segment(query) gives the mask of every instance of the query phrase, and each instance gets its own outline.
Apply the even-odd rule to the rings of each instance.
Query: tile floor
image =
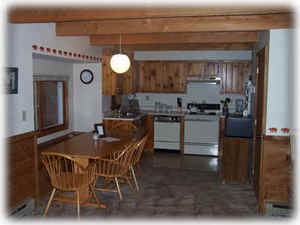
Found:
[[[108,205],[108,209],[101,209],[88,206],[81,207],[81,219],[95,219],[100,217],[109,219],[124,218],[145,218],[149,220],[163,218],[183,218],[194,219],[200,218],[213,219],[226,217],[227,218],[255,218],[259,217],[257,208],[257,204],[255,195],[251,185],[247,183],[241,183],[221,184],[218,173],[218,158],[189,155],[181,155],[177,153],[158,151],[153,154],[144,154],[141,162],[143,177],[138,177],[141,189],[138,193],[133,194],[127,186],[122,186],[123,200],[119,200],[117,193],[108,193],[98,192],[99,199],[103,202]],[[76,208],[74,205],[58,203],[54,202],[50,207],[47,218],[76,218]],[[43,200],[41,206],[25,216],[28,218],[40,218],[47,202],[48,198]]]

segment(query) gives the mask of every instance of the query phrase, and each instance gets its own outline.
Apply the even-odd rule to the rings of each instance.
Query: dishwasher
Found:
[[[179,116],[159,115],[158,117],[158,115],[154,117],[154,148],[157,149],[164,149],[169,150],[180,151],[180,125],[181,125],[180,121],[181,121]]]

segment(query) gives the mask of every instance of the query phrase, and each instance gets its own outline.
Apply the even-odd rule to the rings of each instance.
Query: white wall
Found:
[[[69,129],[61,131],[45,136],[38,138],[38,143],[42,143],[57,137],[70,133],[73,129],[74,118],[73,115],[73,60],[62,59],[58,57],[44,55],[33,53],[33,75],[45,76],[49,77],[51,80],[51,76],[52,77],[58,80],[60,76],[68,77],[68,94],[69,116]]]
[[[12,136],[34,130],[33,99],[32,76],[33,72],[32,49],[32,45],[37,44],[35,45],[65,50],[65,51],[76,52],[87,55],[101,56],[101,48],[90,46],[88,41],[88,37],[56,37],[55,30],[55,24],[50,23],[46,24],[7,24],[6,41],[6,47],[7,45],[6,54],[7,54],[5,66],[18,67],[19,71],[18,94],[6,95],[6,132],[5,136]],[[22,111],[25,111],[27,116],[26,121],[22,121]]]
[[[287,135],[280,131],[281,128],[293,128],[293,111],[295,110],[294,105],[293,97],[295,81],[293,83],[294,77],[293,69],[294,65],[293,60],[294,60],[293,51],[293,30],[291,29],[283,29],[279,30],[271,30],[270,33],[269,54],[268,77],[267,106],[266,129],[266,135],[274,135],[267,129],[275,127],[279,131],[275,135]]]
[[[102,101],[102,75],[101,77],[102,72],[100,63],[90,63],[86,64],[74,64],[73,87],[74,91],[73,95],[74,107],[73,105],[74,117],[74,131],[92,131],[94,128],[94,124],[102,122],[102,110],[101,108],[102,104],[101,99]],[[94,76],[94,80],[89,85],[83,84],[80,80],[80,72],[84,69],[88,68],[93,72]]]

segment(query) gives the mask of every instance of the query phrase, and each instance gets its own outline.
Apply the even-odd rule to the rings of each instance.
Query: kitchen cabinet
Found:
[[[221,93],[230,94],[244,94],[244,81],[245,83],[247,76],[248,78],[251,74],[251,63],[249,62],[227,62],[229,63],[224,63],[220,64],[220,69],[221,87]]]
[[[212,77],[219,77],[221,80],[220,89],[222,94],[244,94],[244,84],[245,78],[251,75],[251,61],[234,61],[228,62],[214,61],[216,62],[210,61],[192,61],[190,62],[186,62],[187,66],[187,76],[194,77],[204,78],[208,79]]]
[[[241,61],[237,60],[228,62],[220,61],[140,61],[136,62],[136,70],[137,86],[136,90],[139,92],[162,93],[186,93],[186,81],[187,77],[197,77],[207,79],[214,77],[218,77],[221,79],[220,88],[221,94],[244,94],[244,83],[249,75],[251,75],[251,61]]]
[[[197,61],[193,61],[191,62],[187,62],[187,76],[205,78],[216,77],[219,72],[218,70],[219,64],[220,63],[214,62]]]
[[[131,63],[131,65],[129,69],[126,73],[122,74],[118,74],[113,71],[112,70],[110,66],[110,61],[113,54],[116,54],[110,49],[103,49],[102,64],[102,94],[105,95],[110,95],[123,94],[130,93],[134,92],[134,82],[133,69],[134,65],[133,54],[131,54],[125,53],[129,56]]]
[[[159,93],[161,90],[161,78],[163,71],[162,62],[156,61],[140,61],[137,63],[138,77],[138,92],[155,92]]]
[[[224,137],[223,144],[222,169],[222,183],[229,182],[247,182],[249,178],[249,139],[247,138],[228,137]]]
[[[166,93],[184,93],[186,90],[186,66],[185,62],[171,61],[139,61],[137,67],[138,73],[138,92]]]
[[[186,90],[186,64],[183,62],[162,62],[163,70],[163,72],[161,78],[162,87],[161,90],[162,92],[171,93],[184,93]]]
[[[154,151],[154,116],[150,114],[145,116],[145,121],[144,123],[145,129],[148,134],[148,139],[146,143],[145,149],[153,153]]]

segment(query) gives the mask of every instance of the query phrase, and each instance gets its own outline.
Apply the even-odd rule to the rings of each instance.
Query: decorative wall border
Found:
[[[267,133],[269,133],[268,136],[269,134],[273,135],[288,136],[291,134],[291,129],[289,128],[280,128],[272,127],[267,129]]]
[[[32,48],[33,52],[49,55],[61,57],[73,59],[81,61],[96,62],[102,62],[101,57],[85,55],[86,54],[76,53],[70,52],[62,50],[63,49],[58,49],[46,47],[44,46],[32,45]]]

